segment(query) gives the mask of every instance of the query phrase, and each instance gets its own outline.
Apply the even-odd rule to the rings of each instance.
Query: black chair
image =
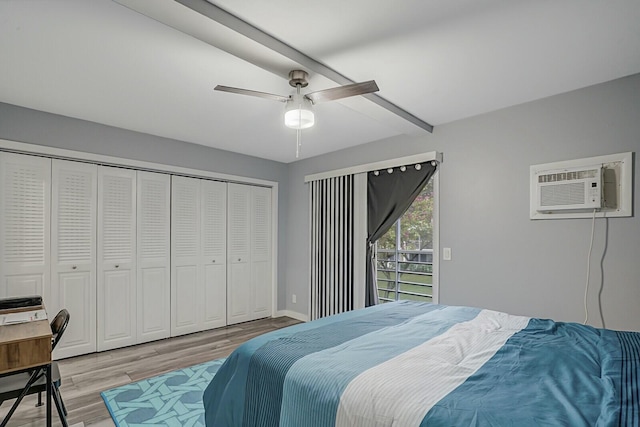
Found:
[[[37,369],[0,377],[0,404],[7,400],[18,398],[10,411],[6,416],[5,421],[9,419],[24,396],[37,393],[39,394],[37,407],[42,405],[42,392],[46,392],[46,378],[44,369]],[[59,391],[61,384],[61,376],[57,362],[52,362],[51,367],[52,389],[52,396],[58,412],[61,422],[64,427],[68,426],[66,419],[67,411]],[[67,310],[63,309],[56,316],[51,323],[52,337],[52,351],[60,340],[69,322],[70,316]],[[33,382],[26,392],[24,392],[29,382]]]

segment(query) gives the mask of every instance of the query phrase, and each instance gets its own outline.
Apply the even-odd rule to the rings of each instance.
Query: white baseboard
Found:
[[[308,315],[302,314],[294,311],[288,310],[280,310],[275,313],[273,317],[289,317],[298,320],[302,322],[307,322],[310,320],[309,319]]]

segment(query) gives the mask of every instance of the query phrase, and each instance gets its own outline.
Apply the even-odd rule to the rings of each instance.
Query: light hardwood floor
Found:
[[[65,359],[58,362],[62,377],[61,393],[68,411],[68,421],[70,425],[84,422],[85,426],[99,427],[113,426],[110,416],[100,395],[102,391],[181,368],[228,356],[236,347],[251,338],[273,330],[300,323],[296,320],[284,317],[259,320],[179,337],[162,340],[130,347]],[[45,412],[44,407],[35,408],[37,397],[33,395],[25,398],[9,422],[9,426],[22,426],[39,427],[44,425]],[[7,413],[12,403],[8,401],[0,405],[0,420]],[[53,410],[55,425],[60,425],[54,405]]]

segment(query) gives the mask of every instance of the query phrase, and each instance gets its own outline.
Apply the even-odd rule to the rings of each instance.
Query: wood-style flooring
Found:
[[[62,377],[61,393],[68,411],[69,426],[83,421],[85,426],[102,427],[114,425],[100,395],[102,391],[146,378],[227,356],[238,346],[249,339],[258,335],[298,323],[299,321],[286,317],[264,319],[169,339],[98,353],[65,359],[58,362]],[[32,395],[25,398],[9,422],[9,426],[26,426],[39,427],[45,425],[45,407],[34,407],[38,396]],[[13,401],[6,401],[0,407],[0,421],[8,411]],[[60,425],[53,405],[54,425]]]

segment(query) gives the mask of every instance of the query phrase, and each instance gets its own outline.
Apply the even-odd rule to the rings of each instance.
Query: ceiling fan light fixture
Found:
[[[294,94],[285,106],[285,113],[284,118],[285,126],[294,129],[306,129],[312,127],[315,123],[315,116],[312,110],[312,106],[310,101],[299,94]]]
[[[296,158],[299,157],[301,145],[301,130],[311,128],[315,123],[315,117],[312,106],[320,102],[330,101],[377,92],[379,88],[374,80],[358,83],[353,83],[301,95],[301,88],[307,87],[309,83],[309,74],[303,70],[292,70],[289,74],[289,85],[296,88],[296,93],[287,97],[275,94],[227,86],[217,85],[214,90],[258,97],[285,103],[284,123],[286,127],[296,130]]]

